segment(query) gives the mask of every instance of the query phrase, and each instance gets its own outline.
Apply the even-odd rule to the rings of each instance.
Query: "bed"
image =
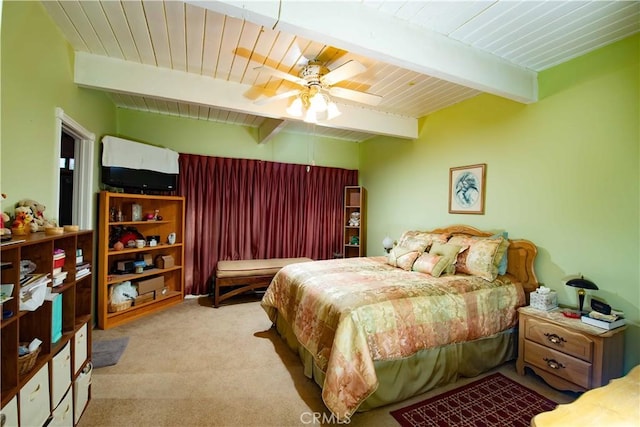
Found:
[[[637,426],[640,422],[640,364],[631,370],[628,374],[621,378],[611,380],[607,385],[590,390],[581,395],[577,400],[569,404],[560,405],[554,410],[536,415],[531,422],[532,427],[561,427],[569,425],[618,426]]]
[[[499,234],[484,232],[468,226],[458,225],[426,232],[406,231],[388,256],[341,259],[301,263],[285,267],[276,274],[262,300],[262,306],[282,337],[301,358],[306,376],[313,378],[322,389],[322,398],[328,409],[341,420],[346,420],[357,410],[363,411],[402,400],[455,380],[461,376],[472,377],[514,358],[516,354],[517,308],[527,303],[529,293],[539,286],[532,266],[537,252],[534,244],[526,240],[509,240]],[[474,269],[484,262],[487,271]],[[489,251],[498,248],[495,254]]]

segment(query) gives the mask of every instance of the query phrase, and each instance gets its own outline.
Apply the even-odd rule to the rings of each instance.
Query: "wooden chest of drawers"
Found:
[[[623,370],[624,327],[608,331],[584,323],[577,319],[566,318],[559,312],[545,312],[529,307],[519,308],[519,341],[517,371],[521,375],[525,375],[525,367],[529,367],[549,384],[558,389],[579,392],[605,385],[612,379],[622,376]]]

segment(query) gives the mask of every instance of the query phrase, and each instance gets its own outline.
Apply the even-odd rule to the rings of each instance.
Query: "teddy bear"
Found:
[[[32,213],[31,208],[24,206],[17,206],[15,209],[15,217],[12,226],[12,228],[17,235],[38,231],[38,227],[34,220],[34,217]]]
[[[353,226],[357,227],[360,226],[360,213],[358,212],[352,212],[349,221],[349,226]]]
[[[45,218],[44,213],[46,206],[34,200],[30,199],[23,199],[16,203],[16,208],[21,207],[26,207],[30,209],[33,217],[33,224],[31,229],[37,231],[42,231],[48,226],[56,226],[55,221],[49,220]]]

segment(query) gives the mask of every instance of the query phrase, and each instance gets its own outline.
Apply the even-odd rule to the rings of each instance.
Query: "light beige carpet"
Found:
[[[320,387],[304,376],[298,358],[279,337],[256,299],[244,298],[247,302],[226,304],[217,309],[212,308],[210,298],[201,297],[186,300],[180,305],[110,330],[93,330],[93,340],[104,340],[129,336],[129,343],[117,365],[95,369],[92,376],[91,400],[79,423],[79,427],[96,426],[284,426],[321,425],[313,422],[313,413],[331,415],[322,402]],[[349,426],[398,426],[389,412],[474,380],[465,379],[400,403],[354,415]],[[574,400],[574,395],[557,392],[529,372],[524,378],[516,374],[514,364],[509,363],[496,370],[559,403]]]

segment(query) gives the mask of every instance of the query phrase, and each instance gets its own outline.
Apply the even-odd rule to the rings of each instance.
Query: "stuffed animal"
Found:
[[[7,225],[10,225],[11,220],[9,215],[7,213],[3,212],[2,212],[0,216],[0,236],[4,236],[12,234],[10,228],[7,228]],[[2,193],[0,195],[0,200],[3,200],[7,198],[6,194]]]
[[[10,229],[5,227],[7,226],[5,225],[10,224],[10,219],[9,215],[4,212],[2,212],[0,218],[0,235],[8,235],[12,234]]]
[[[12,225],[12,229],[14,229],[16,234],[25,234],[29,232],[33,232],[37,231],[38,227],[34,220],[32,212],[30,208],[25,206],[17,206],[15,209],[15,217]]]
[[[354,226],[356,227],[360,226],[360,213],[358,212],[353,212],[350,217],[348,226]]]
[[[50,226],[55,226],[57,225],[55,221],[46,219],[44,213],[46,206],[34,200],[30,199],[23,199],[16,203],[16,207],[26,207],[30,209],[32,213],[34,226],[32,226],[32,232],[35,226],[35,231],[44,231],[45,227]]]

